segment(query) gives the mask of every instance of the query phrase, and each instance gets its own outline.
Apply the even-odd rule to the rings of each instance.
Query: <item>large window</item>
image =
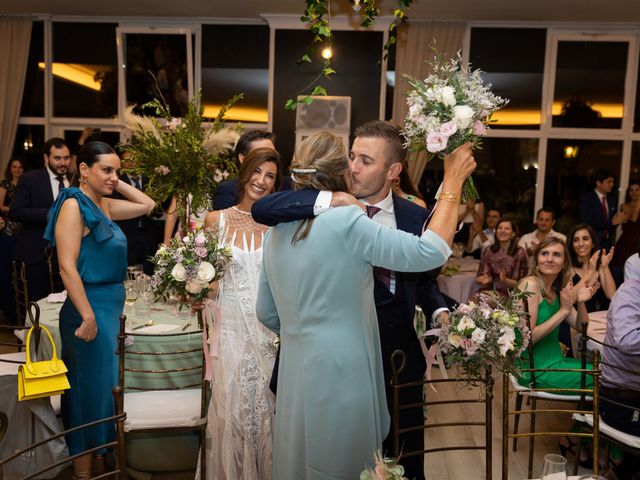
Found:
[[[625,82],[629,44],[625,41],[595,41],[591,39],[584,41],[562,40],[557,43],[557,53],[555,83],[552,112],[553,116],[552,125],[556,127],[589,128],[621,128],[624,109]]]
[[[539,128],[541,121],[542,92],[546,39],[546,30],[542,28],[472,28],[471,33],[470,52],[469,59],[474,69],[480,68],[484,73],[483,78],[491,84],[494,93],[510,100],[509,104],[494,115],[494,128]]]
[[[53,61],[52,65],[53,81],[53,116],[58,117],[87,117],[109,118],[117,115],[117,59],[115,34],[116,24],[98,23],[57,23],[53,24]]]
[[[220,107],[237,93],[243,93],[244,97],[226,116],[228,120],[252,123],[268,123],[269,38],[269,27],[261,25],[204,25],[202,29],[202,76],[201,80],[205,117],[215,117]],[[229,44],[233,48],[225,48]]]
[[[44,117],[44,22],[40,21],[33,22],[32,29],[29,53],[29,57],[20,114],[23,117]]]

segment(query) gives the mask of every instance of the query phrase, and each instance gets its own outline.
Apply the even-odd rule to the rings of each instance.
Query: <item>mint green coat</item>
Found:
[[[282,337],[274,438],[273,480],[356,480],[367,465],[372,466],[375,451],[380,448],[389,430],[390,420],[386,405],[380,344],[374,299],[372,266],[382,266],[395,271],[427,271],[442,265],[451,252],[447,244],[436,234],[427,230],[422,238],[375,224],[356,206],[333,209],[317,217],[307,238],[292,245],[291,240],[298,223],[280,224],[269,231],[263,242],[263,262],[256,309],[259,320]]]

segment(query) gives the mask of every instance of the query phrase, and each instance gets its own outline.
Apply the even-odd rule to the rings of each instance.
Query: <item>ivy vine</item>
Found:
[[[331,47],[333,35],[330,24],[331,12],[331,0],[305,0],[306,7],[300,19],[304,24],[309,24],[309,28],[313,35],[312,43],[307,50],[297,62],[298,65],[305,63],[312,63],[312,57],[316,55],[320,47]],[[287,99],[285,103],[285,109],[295,110],[298,104],[309,104],[313,102],[313,96],[321,95],[327,96],[327,89],[317,83],[324,78],[330,79],[331,75],[337,73],[331,66],[331,58],[323,59],[322,68],[312,82],[291,98]],[[398,27],[408,19],[406,12],[414,0],[397,0],[397,5],[393,12],[393,19],[388,29],[388,40],[383,48],[385,60],[387,58],[391,47],[396,44]],[[353,5],[353,10],[361,15],[360,25],[365,28],[369,28],[380,14],[380,10],[376,5],[376,0],[349,0]],[[312,89],[309,93],[298,100],[297,96]]]

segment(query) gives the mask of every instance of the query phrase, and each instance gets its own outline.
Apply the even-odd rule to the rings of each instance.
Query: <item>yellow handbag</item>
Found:
[[[31,362],[30,353],[30,343],[31,337],[34,327],[29,330],[26,341],[26,363],[19,366],[18,375],[18,401],[22,401],[62,394],[66,389],[70,389],[70,385],[66,375],[67,369],[62,360],[57,357],[56,346],[50,333],[46,327],[39,326],[48,336],[52,346],[52,356],[50,360],[46,360],[35,362]]]

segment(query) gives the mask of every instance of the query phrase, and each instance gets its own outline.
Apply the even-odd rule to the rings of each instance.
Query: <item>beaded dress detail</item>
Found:
[[[207,478],[214,480],[271,480],[275,398],[269,389],[269,383],[275,359],[276,350],[274,345],[275,335],[258,321],[255,309],[260,272],[262,264],[262,242],[268,227],[255,222],[250,213],[232,207],[220,212],[220,228],[226,243],[232,250],[232,259],[220,283],[218,303],[222,318],[219,356],[212,359],[213,369],[212,396],[208,414],[207,436],[208,450]]]

